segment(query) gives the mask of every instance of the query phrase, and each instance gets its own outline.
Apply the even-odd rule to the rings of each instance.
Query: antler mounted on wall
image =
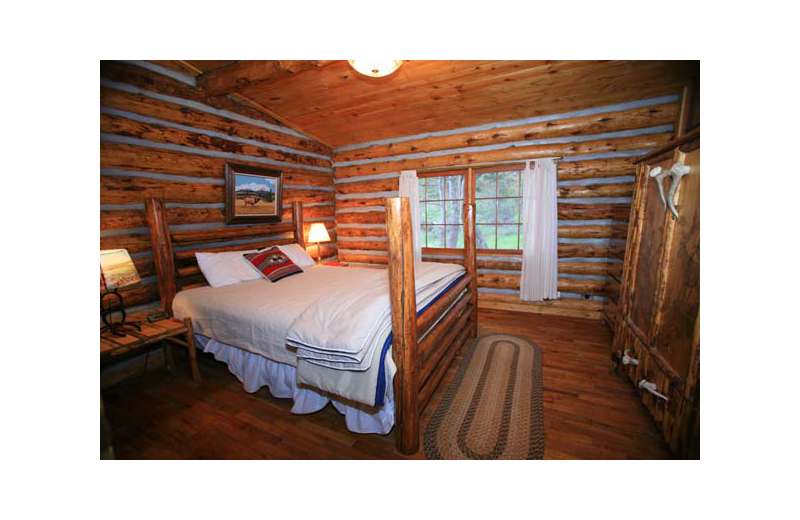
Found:
[[[678,214],[675,204],[675,198],[676,192],[682,178],[690,172],[690,167],[680,163],[676,163],[668,170],[663,170],[660,166],[652,169],[649,175],[657,180],[658,187],[662,202],[666,212],[667,206],[677,220]],[[663,179],[668,176],[672,176],[672,180],[667,197],[665,198],[663,183]]]

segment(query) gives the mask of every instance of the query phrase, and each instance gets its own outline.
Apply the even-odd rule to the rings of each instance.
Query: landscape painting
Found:
[[[279,171],[229,164],[226,167],[226,223],[255,222],[280,222],[281,210],[282,173]]]

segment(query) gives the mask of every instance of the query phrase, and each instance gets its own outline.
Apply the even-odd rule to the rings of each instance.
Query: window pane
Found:
[[[476,200],[476,223],[492,223],[496,222],[496,199],[492,198],[493,199],[482,199]]]
[[[439,248],[444,247],[444,241],[443,237],[444,231],[444,226],[432,225],[427,225],[427,247],[434,248]]]
[[[421,247],[428,247],[426,242],[427,236],[427,226],[425,225],[421,225],[420,228],[421,228],[420,233],[420,243]]]
[[[419,205],[419,221],[422,226],[426,223],[426,203],[422,202]]]
[[[476,225],[476,247],[479,249],[496,249],[495,232],[495,225]]]
[[[476,174],[476,198],[496,197],[496,174],[493,172],[489,173]]]
[[[512,172],[498,172],[498,196],[519,196],[519,180],[518,178],[519,172],[514,171]]]
[[[518,225],[498,225],[497,249],[518,249]]]
[[[431,200],[443,200],[443,177],[427,177],[427,195],[426,199]]]
[[[520,225],[519,228],[519,248],[520,250],[524,249],[524,226]]]
[[[426,179],[424,178],[418,178],[418,184],[419,196],[420,200],[426,200]]]
[[[459,224],[462,222],[463,212],[463,201],[448,201],[445,203],[446,213],[446,224]]]
[[[444,224],[444,211],[443,202],[426,202],[427,210],[427,224]]]
[[[498,218],[497,222],[502,223],[519,223],[519,199],[515,198],[510,198],[508,199],[498,199]]]
[[[463,230],[463,226],[461,225],[452,226],[448,225],[446,228],[446,248],[464,248]]]
[[[449,175],[444,177],[446,186],[445,199],[463,199],[463,191],[464,175]]]

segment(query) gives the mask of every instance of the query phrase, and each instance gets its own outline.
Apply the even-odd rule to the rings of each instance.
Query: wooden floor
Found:
[[[199,361],[204,380],[197,384],[189,378],[188,361],[177,356],[179,367],[171,374],[161,369],[130,379],[103,391],[107,417],[111,424],[113,445],[117,459],[158,459],[179,458],[202,459],[375,459],[424,458],[422,451],[411,457],[404,457],[395,450],[393,433],[386,436],[355,434],[347,431],[342,416],[330,405],[318,413],[303,416],[291,414],[291,400],[273,398],[265,387],[255,394],[246,394],[240,383],[223,364],[203,355]],[[641,459],[670,458],[667,448],[630,382],[610,371],[610,333],[600,321],[499,311],[481,310],[479,316],[479,333],[506,332],[528,337],[543,349],[544,411],[546,436],[545,459]],[[455,371],[460,355],[421,418],[423,430]]]

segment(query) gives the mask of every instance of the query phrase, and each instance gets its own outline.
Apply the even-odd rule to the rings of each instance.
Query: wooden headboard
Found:
[[[172,315],[172,302],[177,292],[181,290],[208,284],[198,266],[195,257],[196,252],[216,252],[255,249],[277,245],[297,243],[305,247],[302,203],[298,201],[292,202],[292,222],[262,225],[219,227],[205,230],[170,232],[162,198],[147,198],[144,203],[151,237],[153,254],[161,303],[165,311]],[[292,233],[291,238],[281,238],[260,242],[256,241],[244,244],[209,247],[208,244],[225,240],[254,237],[271,237]],[[177,252],[173,252],[173,244],[182,248]]]

